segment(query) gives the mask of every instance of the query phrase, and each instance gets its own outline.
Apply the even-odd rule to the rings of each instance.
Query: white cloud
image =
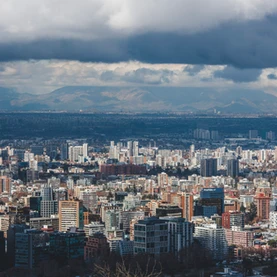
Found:
[[[264,69],[258,79],[254,81],[235,83],[234,81],[214,76],[220,71],[224,71],[227,66],[216,66],[206,65],[201,67],[192,74],[191,71],[195,65],[179,64],[152,64],[142,63],[135,61],[109,64],[103,63],[84,63],[76,61],[44,60],[38,61],[25,61],[0,63],[0,86],[13,87],[22,92],[36,93],[47,93],[64,86],[147,86],[151,85],[168,86],[201,87],[212,87],[217,88],[233,87],[238,89],[243,88],[258,88],[272,91],[277,89],[277,81],[266,77],[270,74],[275,74],[277,77],[277,69]]]
[[[208,29],[225,22],[233,21],[241,21],[259,19],[277,11],[277,0],[138,0],[62,0],[2,0],[0,12],[0,34],[2,42],[7,41],[27,40],[55,38],[67,38],[96,39],[150,31],[167,32],[184,32],[188,33]]]

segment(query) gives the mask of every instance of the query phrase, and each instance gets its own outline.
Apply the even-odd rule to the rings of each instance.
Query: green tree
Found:
[[[273,240],[269,240],[268,242],[268,245],[273,248],[277,248],[277,240],[271,239]]]

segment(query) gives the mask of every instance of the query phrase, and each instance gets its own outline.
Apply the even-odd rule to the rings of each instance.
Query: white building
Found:
[[[277,229],[277,211],[271,211],[269,215],[270,228],[273,229]]]
[[[195,228],[195,232],[194,237],[199,240],[200,243],[206,248],[210,250],[212,255],[215,260],[223,260],[226,255],[227,255],[228,251],[228,245],[225,234],[224,228],[218,227],[217,224],[204,224],[204,225],[196,227]]]
[[[99,222],[91,222],[90,224],[86,225],[84,225],[84,229],[86,236],[86,237],[91,236],[92,236],[96,233],[101,232],[99,233],[103,233],[105,232],[105,228],[104,224],[103,224]]]

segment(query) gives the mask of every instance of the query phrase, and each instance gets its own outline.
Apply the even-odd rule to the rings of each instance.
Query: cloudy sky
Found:
[[[211,87],[218,89],[225,87],[260,89],[277,95],[277,0],[97,0],[2,0],[0,12],[0,86],[13,87],[22,92],[39,93],[46,93],[63,86],[72,85],[166,86]]]

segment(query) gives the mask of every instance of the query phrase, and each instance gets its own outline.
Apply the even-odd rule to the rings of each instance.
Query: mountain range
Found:
[[[134,112],[173,112],[177,111],[190,112],[206,112],[215,110],[225,113],[272,113],[276,111],[277,105],[277,97],[259,90],[239,90],[231,89],[217,90],[210,88],[176,87],[124,87],[68,86],[56,90],[50,93],[37,95],[26,93],[20,93],[13,89],[9,88],[0,87],[0,111],[40,111],[44,110],[67,111],[77,111],[81,110],[85,111],[102,112],[119,112],[123,111]]]

